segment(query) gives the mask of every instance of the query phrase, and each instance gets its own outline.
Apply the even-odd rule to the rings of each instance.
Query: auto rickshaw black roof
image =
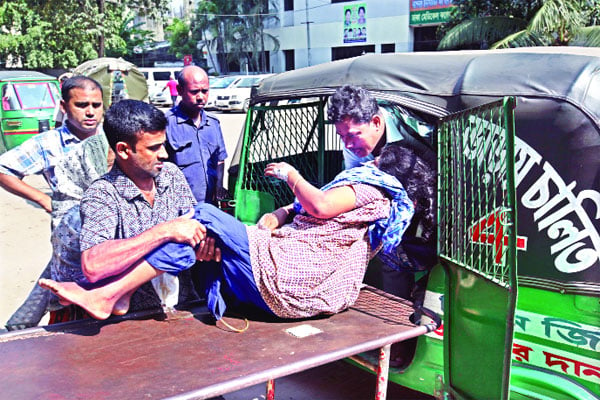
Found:
[[[533,47],[498,50],[375,54],[369,54],[281,73],[265,79],[259,85],[252,99],[252,104],[273,100],[328,95],[344,84],[351,84],[377,92],[376,96],[381,99],[390,98],[399,103],[424,102],[431,104],[427,109],[429,113],[439,116],[482,104],[503,96],[531,96],[552,97],[574,103],[592,118],[598,126],[600,121],[600,48],[562,47]]]

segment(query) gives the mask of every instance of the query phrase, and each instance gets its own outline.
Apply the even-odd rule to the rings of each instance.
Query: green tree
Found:
[[[184,21],[175,18],[172,23],[166,29],[169,35],[169,40],[171,44],[169,51],[170,53],[175,55],[178,59],[183,59],[184,55],[191,54],[195,60],[196,59],[197,51],[196,41],[192,39],[193,34],[193,30],[191,30],[189,25]]]
[[[477,49],[532,46],[574,45],[583,46],[600,46],[600,29],[597,25],[600,15],[600,0],[536,0],[530,1],[508,0],[478,1],[454,0],[456,6],[451,21],[442,30],[444,34],[437,50]]]
[[[154,32],[140,28],[144,23],[135,23],[134,21],[135,15],[130,10],[125,16],[120,25],[118,34],[111,37],[106,44],[106,55],[110,57],[118,57],[129,58],[138,51],[155,43],[152,37],[153,33]]]
[[[169,0],[0,0],[0,59],[31,69],[46,68],[67,68],[74,67],[85,61],[95,58],[104,53],[105,48],[119,52],[128,41],[120,35],[123,22],[129,15],[124,10],[146,7],[157,13],[164,9]]]
[[[240,0],[231,1],[229,0],[206,0],[199,3],[196,12],[196,16],[192,30],[195,32],[195,36],[200,38],[201,48],[206,48],[210,58],[216,58],[217,62],[212,64],[220,67],[219,73],[225,74],[229,72],[229,61],[233,60],[227,50],[236,39],[234,38],[235,28],[240,22],[238,14]],[[216,49],[216,54],[211,53]]]
[[[267,72],[266,67],[265,38],[273,44],[273,51],[279,50],[279,42],[276,37],[265,32],[264,27],[267,22],[278,19],[272,12],[277,10],[275,3],[271,2],[271,8],[269,11],[269,2],[265,0],[257,0],[255,1],[246,1],[242,2],[242,11],[245,16],[243,19],[243,23],[238,30],[242,39],[234,43],[239,43],[242,47],[238,49],[238,54],[242,54],[246,58],[250,70],[254,72]]]
[[[279,49],[279,43],[275,37],[264,32],[265,23],[275,19],[276,2],[267,0],[234,0],[206,0],[199,3],[192,24],[193,37],[207,53],[212,64],[220,66],[219,73],[229,73],[229,63],[241,63],[244,59],[248,63],[249,69],[256,72],[266,70],[265,47],[265,39],[269,40],[275,50]]]
[[[47,11],[50,7],[43,4],[36,8],[25,0],[17,0],[15,1],[4,1],[0,6],[0,59],[22,64],[26,68],[67,67],[83,58],[95,55],[90,34],[81,32],[81,28],[76,24],[81,24],[81,19],[66,19],[64,11],[60,8],[55,10],[52,15]],[[65,21],[59,25],[54,21]]]

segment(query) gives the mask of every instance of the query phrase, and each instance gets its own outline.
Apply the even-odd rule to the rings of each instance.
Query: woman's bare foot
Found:
[[[48,279],[40,279],[38,283],[42,288],[50,290],[56,294],[60,298],[61,304],[70,303],[75,304],[85,309],[90,315],[96,319],[103,320],[108,318],[111,314],[115,305],[108,301],[100,294],[98,289],[86,290],[74,282],[58,282]],[[118,309],[122,310],[122,307]]]

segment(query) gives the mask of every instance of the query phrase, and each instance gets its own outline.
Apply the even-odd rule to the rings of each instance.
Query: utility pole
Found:
[[[307,42],[307,60],[308,66],[311,66],[311,54],[310,33],[310,24],[314,22],[313,21],[309,21],[309,9],[308,0],[305,0],[305,4],[306,22],[302,22],[302,24],[306,24]]]
[[[98,43],[98,54],[99,58],[104,57],[105,49],[105,41],[104,32],[101,28]],[[99,14],[103,14],[104,12],[104,0],[97,0],[97,2]]]

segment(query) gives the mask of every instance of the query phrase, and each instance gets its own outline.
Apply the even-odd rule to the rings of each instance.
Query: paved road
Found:
[[[0,328],[3,328],[7,320],[26,297],[40,273],[42,272],[50,258],[51,248],[49,240],[50,234],[50,217],[42,208],[0,189]],[[44,180],[37,176],[26,178],[26,182],[38,188],[49,192]]]
[[[212,112],[220,121],[224,137],[226,148],[228,153],[228,157],[226,161],[225,170],[229,169],[231,158],[234,152],[245,122],[245,114],[239,113],[226,113]],[[227,178],[225,175],[225,184],[227,184]]]

